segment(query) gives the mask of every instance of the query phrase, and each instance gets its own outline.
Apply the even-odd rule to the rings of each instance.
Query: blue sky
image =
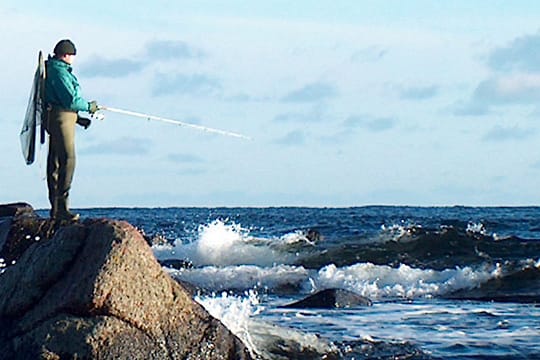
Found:
[[[250,141],[204,133],[181,127],[105,112],[105,121],[95,121],[88,130],[77,129],[77,166],[71,195],[72,207],[139,206],[358,206],[374,204],[401,205],[538,205],[540,198],[536,179],[540,174],[539,126],[540,106],[540,3],[531,1],[283,1],[161,1],[146,2],[94,1],[90,4],[60,0],[44,2],[3,0],[0,6],[0,36],[4,50],[0,80],[5,89],[0,95],[0,150],[2,154],[0,202],[27,201],[37,207],[47,207],[44,158],[31,166],[24,165],[18,138],[39,50],[49,53],[59,39],[71,38],[79,51],[74,67],[85,97],[106,105],[241,133],[254,138]]]

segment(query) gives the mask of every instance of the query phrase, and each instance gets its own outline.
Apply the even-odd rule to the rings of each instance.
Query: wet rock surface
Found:
[[[342,289],[327,289],[316,292],[299,301],[283,306],[285,308],[325,308],[329,309],[334,308],[345,308],[365,306],[372,306],[372,302],[370,299],[348,290]]]

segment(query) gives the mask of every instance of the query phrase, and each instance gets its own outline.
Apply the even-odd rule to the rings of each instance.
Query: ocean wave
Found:
[[[177,241],[172,245],[155,245],[153,249],[157,257],[164,264],[172,264],[171,259],[181,260],[178,270],[170,269],[171,274],[181,280],[192,283],[206,291],[210,291],[262,289],[274,293],[307,293],[328,288],[344,288],[374,299],[433,297],[475,298],[482,299],[487,296],[497,300],[513,294],[525,301],[534,301],[538,297],[536,273],[528,268],[538,269],[537,265],[531,264],[528,255],[540,253],[540,242],[511,237],[502,239],[487,231],[482,222],[471,222],[461,230],[451,226],[442,226],[437,229],[427,229],[415,224],[398,225],[382,228],[376,241],[366,243],[350,239],[338,242],[326,241],[323,236],[315,231],[293,230],[280,236],[266,238],[253,236],[251,230],[233,222],[214,220],[207,224],[199,226],[197,236],[191,242]],[[522,287],[519,292],[512,288],[513,283]]]
[[[307,248],[312,249],[315,245],[315,241],[321,240],[316,233],[297,230],[275,238],[263,238],[250,235],[250,231],[235,223],[231,223],[221,220],[215,220],[208,224],[199,226],[197,237],[192,242],[175,241],[173,245],[166,244],[152,246],[156,257],[161,260],[170,259],[180,259],[188,262],[196,266],[205,266],[209,265],[222,266],[248,264],[263,266],[269,266],[275,264],[291,264],[296,262],[301,250]]]
[[[317,271],[306,269],[300,266],[281,265],[270,267],[262,267],[247,265],[221,267],[211,266],[178,270],[168,269],[169,273],[177,279],[191,283],[207,292],[218,292],[228,290],[239,292],[255,289],[271,293],[282,294],[306,294],[329,288],[341,288],[353,291],[372,299],[415,298],[421,297],[425,298],[442,296],[463,289],[473,289],[494,278],[501,276],[502,269],[500,265],[475,268],[468,267],[442,270],[444,271],[418,269],[403,264],[396,268],[384,265],[375,265],[371,263],[362,263],[344,267],[338,267],[332,264]]]
[[[442,226],[437,229],[427,229],[417,225],[404,227],[400,225],[382,228],[381,232],[376,241],[368,243],[352,240],[336,243],[320,251],[312,251],[299,257],[296,264],[309,268],[320,268],[330,264],[335,264],[339,266],[346,266],[358,263],[369,262],[379,265],[388,265],[394,267],[404,264],[414,267],[440,270],[456,267],[476,266],[488,262],[495,263],[507,261],[517,261],[528,258],[532,254],[540,254],[540,241],[523,239],[516,237],[509,237],[503,238],[487,232],[481,224],[469,224],[468,228],[460,229],[450,226]]]

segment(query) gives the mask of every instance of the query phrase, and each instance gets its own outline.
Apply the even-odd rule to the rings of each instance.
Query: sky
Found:
[[[60,39],[70,38],[78,48],[74,68],[84,97],[105,106],[129,110],[243,134],[253,139],[245,140],[104,111],[105,120],[94,120],[90,129],[76,129],[77,163],[71,194],[72,208],[107,207],[233,206],[315,206],[319,207],[379,205],[443,206],[511,206],[540,204],[540,191],[536,181],[540,174],[540,1],[457,0],[453,1],[401,0],[373,1],[280,1],[124,1],[4,0],[0,1],[0,38],[2,46],[0,81],[4,89],[0,94],[0,173],[0,203],[25,201],[37,208],[48,208],[45,175],[46,146],[39,149],[38,160],[28,167],[23,160],[19,138],[39,51],[49,54]]]

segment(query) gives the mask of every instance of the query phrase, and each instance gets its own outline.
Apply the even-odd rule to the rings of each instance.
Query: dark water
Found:
[[[173,277],[193,283],[203,289],[198,299],[214,316],[221,318],[261,358],[422,359],[529,359],[540,358],[540,212],[538,207],[501,207],[497,208],[441,207],[434,208],[373,206],[353,208],[221,208],[81,209],[82,217],[106,217],[126,220],[141,229],[150,238],[160,238],[169,244],[153,246],[156,255],[165,265],[181,259],[189,267],[167,269]],[[286,309],[281,306],[326,288],[343,288],[373,299],[373,306],[342,309]]]

